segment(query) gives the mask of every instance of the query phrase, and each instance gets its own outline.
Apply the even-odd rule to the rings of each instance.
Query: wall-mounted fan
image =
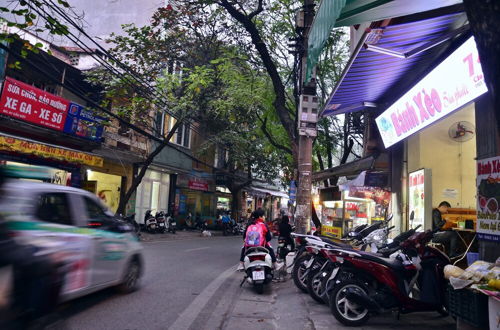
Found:
[[[450,126],[448,133],[450,138],[455,141],[458,142],[463,142],[472,139],[475,133],[475,128],[473,124],[467,121],[459,121]]]

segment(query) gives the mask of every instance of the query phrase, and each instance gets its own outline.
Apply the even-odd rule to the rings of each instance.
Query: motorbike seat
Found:
[[[245,256],[246,254],[255,253],[269,253],[269,250],[264,247],[258,246],[254,247],[249,247],[246,249]]]
[[[403,269],[404,268],[401,262],[395,259],[392,259],[384,257],[383,256],[367,252],[361,251],[355,251],[360,254],[361,254],[363,258],[372,261],[382,264],[390,268],[397,270]]]
[[[322,241],[335,247],[340,247],[348,249],[352,249],[353,247],[351,245],[343,243],[336,242],[330,239],[320,236],[322,237],[320,237]]]

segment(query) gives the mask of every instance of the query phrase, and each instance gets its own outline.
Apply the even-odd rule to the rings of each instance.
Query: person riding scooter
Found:
[[[276,256],[272,247],[269,242],[272,238],[271,234],[269,229],[265,223],[264,218],[264,211],[260,208],[252,213],[250,222],[245,230],[244,235],[244,245],[241,250],[239,270],[243,269],[243,264],[246,248],[253,246],[262,246],[269,250],[270,255],[274,266],[276,262]],[[257,230],[249,230],[250,228],[254,229],[255,225]]]

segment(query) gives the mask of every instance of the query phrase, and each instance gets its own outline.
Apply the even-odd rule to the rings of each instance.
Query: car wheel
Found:
[[[133,258],[129,263],[126,269],[124,274],[122,283],[118,286],[118,290],[122,293],[130,293],[138,289],[139,284],[139,280],[141,272],[141,265],[137,259]]]

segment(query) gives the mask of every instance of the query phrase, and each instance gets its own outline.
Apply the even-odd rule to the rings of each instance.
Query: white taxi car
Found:
[[[2,187],[3,195],[0,199],[0,211],[20,244],[30,244],[40,248],[41,253],[51,253],[56,252],[63,256],[68,268],[61,294],[61,301],[73,299],[110,286],[116,286],[123,292],[130,292],[136,290],[143,268],[142,247],[134,233],[127,224],[115,218],[95,195],[80,189],[50,184],[15,180],[8,182]]]

